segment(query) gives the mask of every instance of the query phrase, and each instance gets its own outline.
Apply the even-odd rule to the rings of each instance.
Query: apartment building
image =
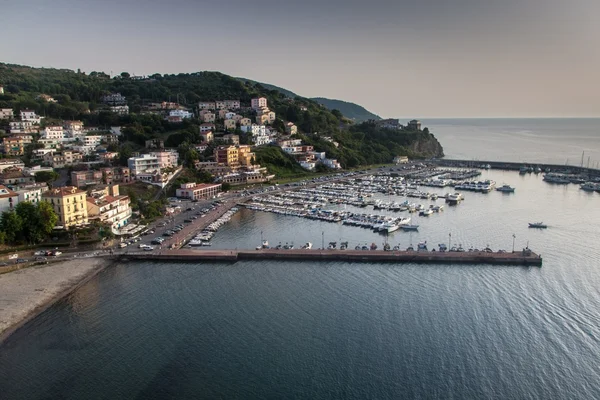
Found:
[[[176,189],[176,196],[180,198],[192,199],[193,200],[206,199],[211,198],[217,195],[221,190],[221,184],[209,184],[205,183],[201,184],[193,183],[186,183],[182,184],[180,188]]]
[[[258,97],[260,98],[255,98],[251,99],[251,108],[255,110],[259,110],[263,108],[268,107],[267,103],[267,99],[264,97]]]
[[[41,133],[41,137],[45,139],[61,140],[65,138],[64,130],[62,126],[47,126]]]
[[[84,225],[88,223],[87,205],[87,196],[85,192],[73,186],[66,186],[68,187],[53,188],[42,195],[43,199],[51,204],[58,217],[57,226],[61,226],[67,228]]]
[[[14,117],[13,109],[11,108],[0,108],[0,119],[13,119]]]
[[[129,196],[124,195],[120,195],[118,185],[106,187],[105,190],[97,194],[93,197],[87,197],[88,218],[91,220],[96,220],[102,223],[110,225],[112,229],[118,229],[128,224],[132,214]]]
[[[11,211],[15,208],[18,203],[19,199],[18,198],[18,194],[6,187],[7,186],[0,185],[0,213],[7,211]]]

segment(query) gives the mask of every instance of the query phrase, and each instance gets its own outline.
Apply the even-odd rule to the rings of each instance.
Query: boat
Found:
[[[419,215],[421,216],[425,216],[426,217],[432,214],[433,214],[433,210],[430,208],[422,211],[421,211]]]
[[[447,250],[447,246],[443,243],[441,243],[437,246],[439,247],[439,251],[442,252],[446,252]]]
[[[418,251],[428,251],[427,246],[427,241],[418,243],[417,250]]]
[[[581,189],[585,191],[590,191],[590,192],[594,191],[598,191],[600,188],[600,184],[595,183],[591,182],[588,182],[581,185],[580,188]]]
[[[511,193],[515,192],[515,188],[514,188],[509,185],[505,184],[501,186],[496,188],[496,190],[502,192],[507,193]]]
[[[310,249],[308,250],[312,249],[312,245],[313,246],[311,242],[307,242],[306,244],[302,246],[302,249]]]
[[[407,231],[417,231],[419,227],[419,225],[413,224],[406,224],[400,226],[401,229]]]
[[[340,250],[346,250],[348,247],[348,243],[347,241],[345,242],[341,242],[340,246]]]
[[[370,247],[370,250],[377,250],[378,246],[374,243],[372,243]]]
[[[269,248],[269,244],[268,240],[263,240],[261,245],[256,247],[256,250],[267,249]]]
[[[537,222],[533,223],[529,223],[529,228],[536,228],[543,229],[547,228],[547,225],[542,222]]]

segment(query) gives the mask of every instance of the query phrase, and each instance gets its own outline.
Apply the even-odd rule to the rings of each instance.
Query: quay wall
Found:
[[[427,252],[405,251],[387,251],[325,250],[282,250],[266,249],[262,250],[174,250],[164,251],[158,254],[152,253],[131,253],[115,256],[120,260],[146,260],[188,262],[234,262],[242,260],[286,260],[309,261],[377,262],[403,263],[476,264],[542,266],[542,257],[532,252],[528,253],[518,252],[513,253],[457,252]]]
[[[437,159],[435,160],[431,160],[431,162],[441,166],[463,167],[476,168],[489,164],[491,169],[514,170],[519,170],[522,166],[533,167],[539,167],[543,170],[549,169],[554,172],[569,171],[572,173],[581,174],[586,174],[592,176],[600,176],[600,170],[598,169],[567,165],[550,164],[530,162],[519,162],[497,161],[473,160],[447,159]]]

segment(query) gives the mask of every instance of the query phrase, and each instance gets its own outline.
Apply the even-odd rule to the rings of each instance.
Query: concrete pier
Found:
[[[511,253],[488,252],[454,252],[410,251],[385,251],[377,250],[373,251],[351,250],[306,250],[302,249],[288,250],[265,249],[259,250],[194,250],[181,249],[158,252],[139,252],[122,254],[115,257],[121,261],[136,260],[188,262],[234,262],[244,260],[282,260],[315,261],[375,262],[400,263],[475,264],[537,266],[541,267],[542,261],[541,256],[530,251],[523,251]]]

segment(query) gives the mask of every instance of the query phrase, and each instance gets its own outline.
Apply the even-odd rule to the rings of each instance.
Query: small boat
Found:
[[[340,250],[346,250],[348,247],[348,242],[341,242],[340,246]]]
[[[267,249],[269,248],[269,245],[268,240],[263,240],[261,246],[257,246],[256,249],[256,250]]]
[[[439,251],[442,252],[446,252],[447,250],[447,246],[443,243],[441,243],[437,246],[439,247]]]
[[[426,217],[432,214],[433,214],[433,210],[430,208],[422,211],[421,211],[419,215],[421,216],[425,216]]]
[[[427,243],[426,241],[424,242],[419,243],[417,247],[417,251],[428,251],[427,247]]]
[[[533,223],[529,223],[529,228],[535,228],[544,229],[548,227],[547,225],[542,222],[537,222]]]
[[[500,187],[496,188],[497,191],[508,193],[511,193],[515,192],[515,188],[514,188],[509,185],[505,184]]]
[[[401,225],[400,228],[405,231],[417,231],[419,227],[419,225],[413,224],[404,224],[406,225]]]
[[[313,246],[311,242],[307,242],[306,244],[302,246],[302,249],[310,249],[308,250],[312,249],[312,245]]]
[[[377,250],[378,246],[374,243],[372,243],[370,247],[370,250]]]

